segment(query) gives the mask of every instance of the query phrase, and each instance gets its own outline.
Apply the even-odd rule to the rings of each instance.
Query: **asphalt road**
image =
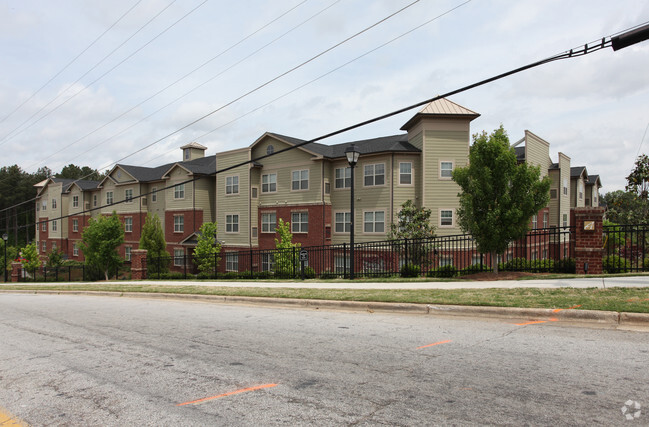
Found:
[[[238,306],[195,302],[81,296],[1,294],[0,303],[0,406],[32,425],[477,425],[649,425],[649,333],[577,327],[556,322],[517,324],[516,320],[479,320],[396,314],[362,313]],[[625,407],[633,419],[628,422],[621,408]]]

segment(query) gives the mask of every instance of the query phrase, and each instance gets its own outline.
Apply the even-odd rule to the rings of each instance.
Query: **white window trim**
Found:
[[[345,166],[341,167],[335,168],[333,177],[334,185],[333,187],[334,191],[345,191],[343,190],[349,191],[351,188],[351,184],[350,186],[346,186],[346,170],[350,170],[350,181],[351,179],[351,168],[348,166]],[[340,169],[344,170],[343,171],[343,176],[342,180],[343,182],[343,186],[341,187],[337,187],[336,184],[337,180],[336,175],[336,170]]]
[[[78,208],[79,206],[79,197],[78,195],[74,195],[73,197],[72,195],[72,207],[74,208]]]
[[[125,260],[127,261],[131,261],[131,253],[132,247],[130,246],[125,246]]]
[[[261,232],[263,234],[273,234],[276,232],[277,224],[277,213],[274,211],[263,211],[265,212],[261,212],[260,220]],[[266,215],[272,215],[274,214],[275,216],[275,221],[274,226],[272,230],[266,231],[264,231],[264,225],[265,223],[263,219],[265,214]]]
[[[388,210],[383,208],[377,208],[375,209],[367,209],[362,211],[362,234],[367,235],[386,235],[388,228],[388,216],[387,214]],[[365,232],[365,225],[366,223],[365,218],[365,214],[369,212],[375,213],[379,212],[383,212],[384,216],[383,225],[384,223],[384,232],[379,231]],[[376,225],[376,220],[372,223]],[[377,227],[373,227],[374,230]]]
[[[184,215],[182,214],[178,214],[180,215],[173,215],[173,225],[174,233],[180,234],[184,233]],[[176,218],[182,218],[182,230],[177,230]]]
[[[270,194],[277,193],[278,189],[279,182],[278,181],[278,173],[275,171],[270,171],[266,173],[265,173],[260,176],[260,184],[261,194]],[[263,181],[263,177],[265,176],[269,176],[271,175],[275,175],[275,190],[273,191],[263,191],[263,185],[264,187]]]
[[[290,189],[291,192],[304,192],[309,190],[310,188],[310,169],[306,168],[307,169],[301,169],[293,170],[291,171],[290,180],[291,184]],[[293,174],[297,172],[300,175],[298,180],[299,186],[300,188],[296,189],[293,189],[293,185],[294,181],[293,178]],[[307,172],[306,187],[307,188],[301,188],[302,183],[302,172],[303,172],[305,171]]]
[[[55,198],[52,199],[51,209],[54,210],[57,208],[57,199]]]
[[[74,242],[73,247],[73,256],[79,256],[79,248],[76,242],[75,244]]]
[[[72,220],[72,231],[76,233],[79,229],[78,224],[78,218],[77,220],[76,218]]]
[[[182,267],[186,264],[184,262],[185,260],[185,252],[184,248],[174,248],[173,251],[173,265],[176,267]],[[177,254],[182,252],[182,255]]]
[[[224,192],[225,190],[225,196],[232,196],[239,195],[240,193],[240,176],[238,175],[231,175],[225,177],[225,187]],[[236,183],[237,190],[236,192],[232,191],[231,193],[227,193],[228,187],[233,187],[234,185],[235,184],[228,185],[228,179],[233,179],[231,178],[236,178],[237,180],[237,185]]]
[[[452,180],[452,176],[446,177],[442,176],[442,163],[451,163],[451,174],[455,167],[455,162],[454,160],[446,159],[440,159],[439,162],[439,179],[449,181],[447,180]]]
[[[125,189],[124,192],[124,200],[126,204],[131,204],[133,201],[133,190],[131,189]],[[132,192],[131,193],[130,197],[126,195],[128,191]]]
[[[295,210],[290,212],[291,217],[290,218],[291,226],[291,230],[292,234],[300,234],[304,235],[309,233],[308,228],[309,219],[308,221],[309,211],[307,210]],[[307,227],[307,231],[295,231],[294,227],[295,225],[294,221],[293,220],[293,214],[301,214],[306,212],[307,216],[307,222],[306,220]],[[303,222],[298,222],[299,225],[303,224]],[[300,229],[302,228],[300,225]]]
[[[185,191],[186,191],[184,182],[180,184],[177,184],[172,187],[173,193],[173,199],[176,200],[184,200],[185,198]],[[177,197],[177,193],[181,191],[180,188],[182,185],[182,197]]]
[[[456,220],[456,216],[455,209],[451,208],[440,208],[438,212],[438,218],[439,216],[438,225],[441,228],[454,228],[455,226]],[[451,211],[452,215],[451,218],[451,222],[453,222],[449,225],[442,225],[442,212],[445,211]]]
[[[226,252],[225,255],[226,267],[226,271],[238,272],[239,270],[239,252],[237,251],[232,251],[230,252]],[[231,265],[232,263],[236,263],[236,267],[233,268]],[[228,258],[234,258],[234,261],[231,259]]]
[[[338,224],[336,221],[336,214],[350,214],[350,211],[338,210],[340,211],[334,211],[333,214],[333,233],[339,235],[348,235],[351,233],[347,231],[341,231],[343,232],[336,231],[336,225]],[[347,222],[343,222],[343,228],[345,228],[344,226]],[[351,216],[350,219],[351,221]]]
[[[415,178],[414,169],[414,163],[411,161],[405,161],[403,162],[399,162],[398,165],[398,183],[397,185],[401,187],[413,187],[414,185],[414,176]],[[410,164],[410,184],[405,184],[401,182],[401,175],[402,177],[401,168],[401,164]]]
[[[124,217],[124,229],[125,233],[132,233],[133,231],[133,217],[129,217]],[[127,220],[130,220],[130,230],[127,229]]]
[[[114,192],[112,191],[107,191],[106,194],[106,205],[112,205],[114,201]],[[109,197],[110,195],[110,199]]]
[[[239,234],[241,229],[241,215],[238,213],[226,213],[224,222],[225,226],[225,233],[228,234]],[[237,218],[237,223],[236,221],[237,227],[237,231],[227,231],[228,221],[227,223],[228,216],[233,216],[233,220],[235,215]]]
[[[157,194],[158,190],[157,187],[152,187],[151,194],[151,202],[153,203],[157,203]]]
[[[362,173],[363,185],[364,188],[368,188],[383,187],[387,186],[387,168],[385,162],[380,162],[376,163],[367,163],[362,165],[361,169]],[[365,166],[374,166],[374,170],[376,171],[376,165],[383,165],[383,176],[384,180],[383,184],[379,184],[365,185]],[[375,182],[377,174],[375,172],[373,175]]]

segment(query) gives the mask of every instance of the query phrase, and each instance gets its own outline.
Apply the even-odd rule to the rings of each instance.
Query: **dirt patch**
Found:
[[[503,271],[496,274],[489,272],[483,272],[469,275],[461,276],[461,279],[469,281],[485,281],[508,280],[515,280],[519,279],[523,277],[537,277],[542,278],[544,274],[542,273],[514,272],[510,271]]]

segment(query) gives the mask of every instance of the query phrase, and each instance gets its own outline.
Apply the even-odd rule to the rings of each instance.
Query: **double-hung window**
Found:
[[[262,213],[261,216],[262,233],[274,233],[276,229],[276,212],[270,213]]]
[[[364,186],[381,186],[385,184],[385,166],[382,162],[377,164],[370,164],[364,166]]]
[[[181,248],[175,248],[174,251],[174,266],[179,267],[185,266],[184,265],[184,250]]]
[[[131,260],[131,252],[132,248],[130,246],[126,246],[125,249],[125,261],[130,262]]]
[[[58,199],[54,198],[52,200],[52,208],[53,210],[56,209],[57,205],[57,200]]]
[[[131,217],[125,217],[124,228],[125,228],[125,232],[132,232],[133,228],[133,218]]]
[[[237,214],[229,214],[227,215],[226,216],[226,233],[238,233],[239,231],[239,215]]]
[[[107,191],[106,194],[106,205],[112,205],[113,203],[113,192],[111,191]]]
[[[448,227],[453,226],[453,210],[447,209],[441,209],[440,212],[440,226],[443,226]]]
[[[184,216],[182,215],[174,215],[174,233],[180,233],[184,232]]]
[[[131,189],[126,189],[125,192],[125,199],[126,203],[131,203],[133,199],[133,190]]]
[[[293,212],[291,215],[291,227],[292,233],[308,233],[308,212]]]
[[[336,212],[335,215],[335,233],[349,233],[351,229],[351,216],[350,212]]]
[[[157,187],[153,187],[151,193],[151,202],[155,203],[156,201],[157,203]]]
[[[224,255],[226,255],[226,271],[238,271],[239,269],[239,253],[237,252],[228,252]]]
[[[412,162],[400,162],[399,165],[399,185],[412,185]]]
[[[368,211],[364,213],[364,233],[381,233],[385,232],[385,211]]]
[[[440,178],[443,179],[451,179],[452,177],[453,163],[452,161],[441,161],[440,164]]]
[[[351,188],[351,167],[344,167],[342,168],[335,168],[335,188],[338,189],[347,188]]]
[[[78,219],[74,219],[73,218],[72,223],[73,232],[78,232]]]
[[[304,170],[292,171],[292,190],[308,190],[309,174],[309,169]]]
[[[174,199],[184,199],[185,195],[185,184],[183,183],[184,184],[179,184],[174,187]]]
[[[239,193],[239,176],[228,176],[230,177],[226,177],[226,195],[237,194]]]
[[[76,195],[72,197],[72,204],[73,208],[75,208],[79,207],[79,196]]]
[[[55,232],[57,231],[57,220],[53,220],[52,225],[52,231]]]
[[[262,193],[266,193],[275,192],[277,191],[277,175],[276,173],[272,173],[270,174],[266,174],[262,175]]]

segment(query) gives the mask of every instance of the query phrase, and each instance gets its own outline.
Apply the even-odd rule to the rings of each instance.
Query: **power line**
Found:
[[[313,143],[380,121],[441,99],[449,97],[504,78],[523,71],[556,61],[575,58],[589,54],[611,46],[611,37],[607,40],[603,37],[601,41],[597,41],[595,45],[587,44],[582,47],[572,49],[500,74],[480,81],[416,103],[370,119],[340,129],[268,154],[221,169],[207,175],[197,177],[156,190],[162,191],[209,177],[255,162]],[[128,200],[119,201],[71,214],[38,222],[35,225],[55,220],[68,218],[123,203]],[[153,191],[127,199],[130,201],[141,198],[153,193]]]
[[[30,166],[30,168],[37,164],[39,164],[79,142],[134,110],[145,103],[183,80],[240,44],[269,26],[309,0],[305,0],[300,3],[292,7],[280,15],[243,38],[218,54],[165,87],[103,125],[81,137],[42,160]],[[215,78],[216,76],[198,85],[189,91],[146,116],[129,126],[103,140],[71,159],[71,161],[83,155],[127,131],[151,117],[209,82]],[[292,29],[297,28],[321,13],[330,8],[341,0],[336,1]],[[258,49],[252,54],[247,56],[245,60],[261,50],[262,49]],[[232,66],[217,75],[217,76],[230,69]],[[272,42],[263,46],[268,47]],[[274,41],[284,36],[280,36]],[[240,60],[235,65],[241,62]]]
[[[101,34],[84,49],[70,61],[60,70],[31,95],[30,97],[25,100],[13,110],[4,117],[0,122],[1,124],[10,117],[23,106],[32,99],[44,88],[67,69],[71,65],[80,57],[94,45],[136,7],[140,4],[142,0],[139,0],[123,14],[110,26]]]
[[[7,135],[0,140],[0,146],[21,133],[30,128],[54,112],[81,93],[83,92],[142,50],[192,13],[207,2],[209,0],[203,0],[201,3],[147,42],[94,80],[48,112],[18,132],[11,135],[18,129],[61,96],[59,95],[35,113],[28,119]],[[108,55],[71,85],[68,87],[71,87],[78,82],[105,59],[127,42],[142,29],[155,19],[178,0],[173,0],[172,2],[152,18],[148,22]]]

